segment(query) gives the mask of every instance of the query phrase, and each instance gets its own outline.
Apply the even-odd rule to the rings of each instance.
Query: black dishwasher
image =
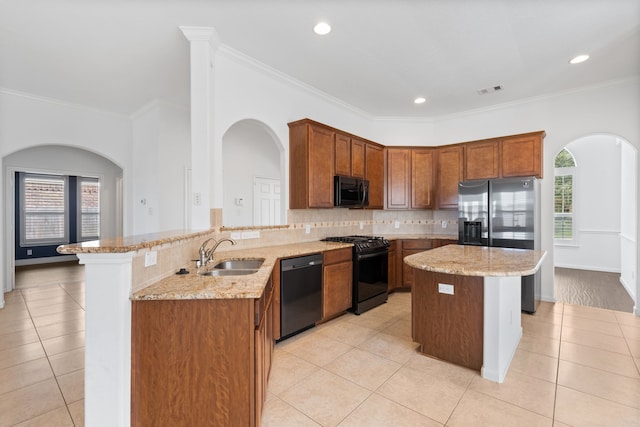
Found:
[[[281,280],[280,284],[281,296],[280,300],[281,320],[281,341],[297,333],[314,326],[316,322],[320,320],[322,315],[322,254],[311,255],[281,260]]]

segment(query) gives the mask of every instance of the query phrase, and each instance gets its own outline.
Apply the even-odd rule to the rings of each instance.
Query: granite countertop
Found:
[[[199,275],[194,265],[185,266],[189,274],[170,276],[134,293],[130,299],[135,300],[164,300],[257,298],[261,297],[276,262],[280,258],[286,258],[323,252],[336,249],[352,247],[352,244],[319,241],[293,244],[272,246],[265,247],[222,252],[215,254],[213,262],[200,270],[210,269],[218,262],[230,259],[241,259],[264,258],[264,262],[258,271],[254,274],[235,276],[207,276]]]
[[[63,254],[100,253],[125,253],[170,243],[174,243],[183,240],[192,238],[209,236],[212,230],[206,230],[198,232],[175,230],[127,237],[121,237],[90,241],[59,246],[57,252]]]
[[[524,276],[534,274],[539,268],[546,255],[546,251],[475,246],[453,245],[449,245],[405,257],[403,261],[411,267],[434,272],[470,276]]]

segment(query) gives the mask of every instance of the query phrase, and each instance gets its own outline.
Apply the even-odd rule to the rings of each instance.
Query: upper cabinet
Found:
[[[351,175],[352,177],[364,179],[366,174],[365,163],[365,141],[351,137]]]
[[[335,135],[335,174],[340,175],[363,179],[365,176],[365,141],[351,136],[336,132]]]
[[[503,138],[501,143],[502,153],[502,177],[533,176],[539,178],[543,178],[542,167],[543,145],[543,139],[545,136],[545,131],[531,133]]]
[[[464,158],[465,162],[464,173],[464,180],[501,178],[511,177],[534,176],[542,179],[542,145],[545,132],[541,131],[532,133],[464,143]]]
[[[465,162],[464,171],[464,180],[487,179],[498,178],[500,175],[500,140],[483,141],[471,142],[464,144],[464,158]]]
[[[437,156],[436,182],[437,188],[437,198],[436,209],[449,210],[456,210],[458,206],[458,182],[463,180],[463,164],[464,153],[462,145],[453,145],[438,148],[436,152]]]
[[[384,167],[384,149],[380,145],[367,142],[365,145],[365,168],[366,170],[365,177],[369,182],[369,209],[383,209],[384,205],[384,178],[385,174]]]
[[[335,131],[307,120],[303,120],[289,124],[290,134],[289,142],[290,158],[290,209],[316,208],[332,208],[334,204],[333,184],[334,176]]]
[[[434,163],[434,150],[427,148],[387,148],[387,209],[432,209],[435,201],[433,181]]]

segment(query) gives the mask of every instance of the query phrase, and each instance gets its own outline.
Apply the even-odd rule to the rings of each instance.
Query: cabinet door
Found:
[[[535,134],[518,136],[510,138],[504,138],[502,141],[502,177],[534,176],[538,178],[542,178],[542,145],[543,131]]]
[[[361,140],[355,138],[351,138],[351,176],[362,179],[365,178],[365,142]]]
[[[441,148],[437,150],[437,209],[445,209],[456,210],[458,206],[458,182],[463,180],[463,146],[453,146]]]
[[[309,188],[309,202],[308,204],[310,208],[332,208],[334,203],[333,187],[334,175],[334,132],[328,129],[323,128],[310,125],[309,134],[308,176]]]
[[[352,159],[351,158],[351,139],[344,135],[337,133],[335,135],[335,175],[351,176],[352,173],[351,168]]]
[[[402,260],[407,256],[425,251],[433,248],[434,241],[431,239],[412,239],[410,240],[402,240]],[[402,286],[412,288],[414,281],[414,273],[412,268],[402,261]]]
[[[415,209],[430,209],[434,208],[434,202],[433,191],[434,187],[433,182],[434,151],[431,149],[413,149],[411,152],[411,207]]]
[[[365,155],[366,179],[369,180],[369,208],[374,209],[383,209],[384,203],[384,152],[382,147],[367,143],[365,146]]]
[[[398,279],[398,266],[397,259],[398,261],[397,241],[392,241],[389,248],[388,259],[388,288],[390,292],[401,286],[400,282]]]
[[[352,304],[352,261],[325,266],[323,270],[323,319],[328,319],[351,308]]]
[[[465,164],[464,171],[464,180],[485,179],[498,178],[500,175],[500,140],[483,141],[467,143],[464,147],[465,152],[464,155]]]
[[[387,209],[406,209],[410,208],[410,201],[409,196],[410,192],[411,172],[411,155],[409,149],[387,149]]]

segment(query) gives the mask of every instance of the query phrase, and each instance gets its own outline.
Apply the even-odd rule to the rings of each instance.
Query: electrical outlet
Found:
[[[442,223],[442,229],[446,229],[447,227],[448,222],[443,220]]]
[[[449,284],[445,284],[439,283],[438,286],[438,292],[444,294],[454,295],[454,286]]]
[[[31,249],[27,249],[26,253],[28,256],[32,256],[33,253]]]
[[[400,227],[400,222],[396,220],[394,223],[394,227],[395,229],[399,229]]]
[[[364,222],[362,221],[360,221],[359,224],[359,229],[362,230],[363,230],[364,226]]]
[[[193,205],[198,206],[200,206],[202,202],[201,199],[201,193],[197,192],[199,193],[193,193]]]
[[[155,251],[152,251],[145,253],[145,267],[147,267],[152,266],[157,264],[157,252]]]
[[[310,224],[306,224],[305,227],[305,232],[306,234],[310,234],[311,230],[311,228]]]

